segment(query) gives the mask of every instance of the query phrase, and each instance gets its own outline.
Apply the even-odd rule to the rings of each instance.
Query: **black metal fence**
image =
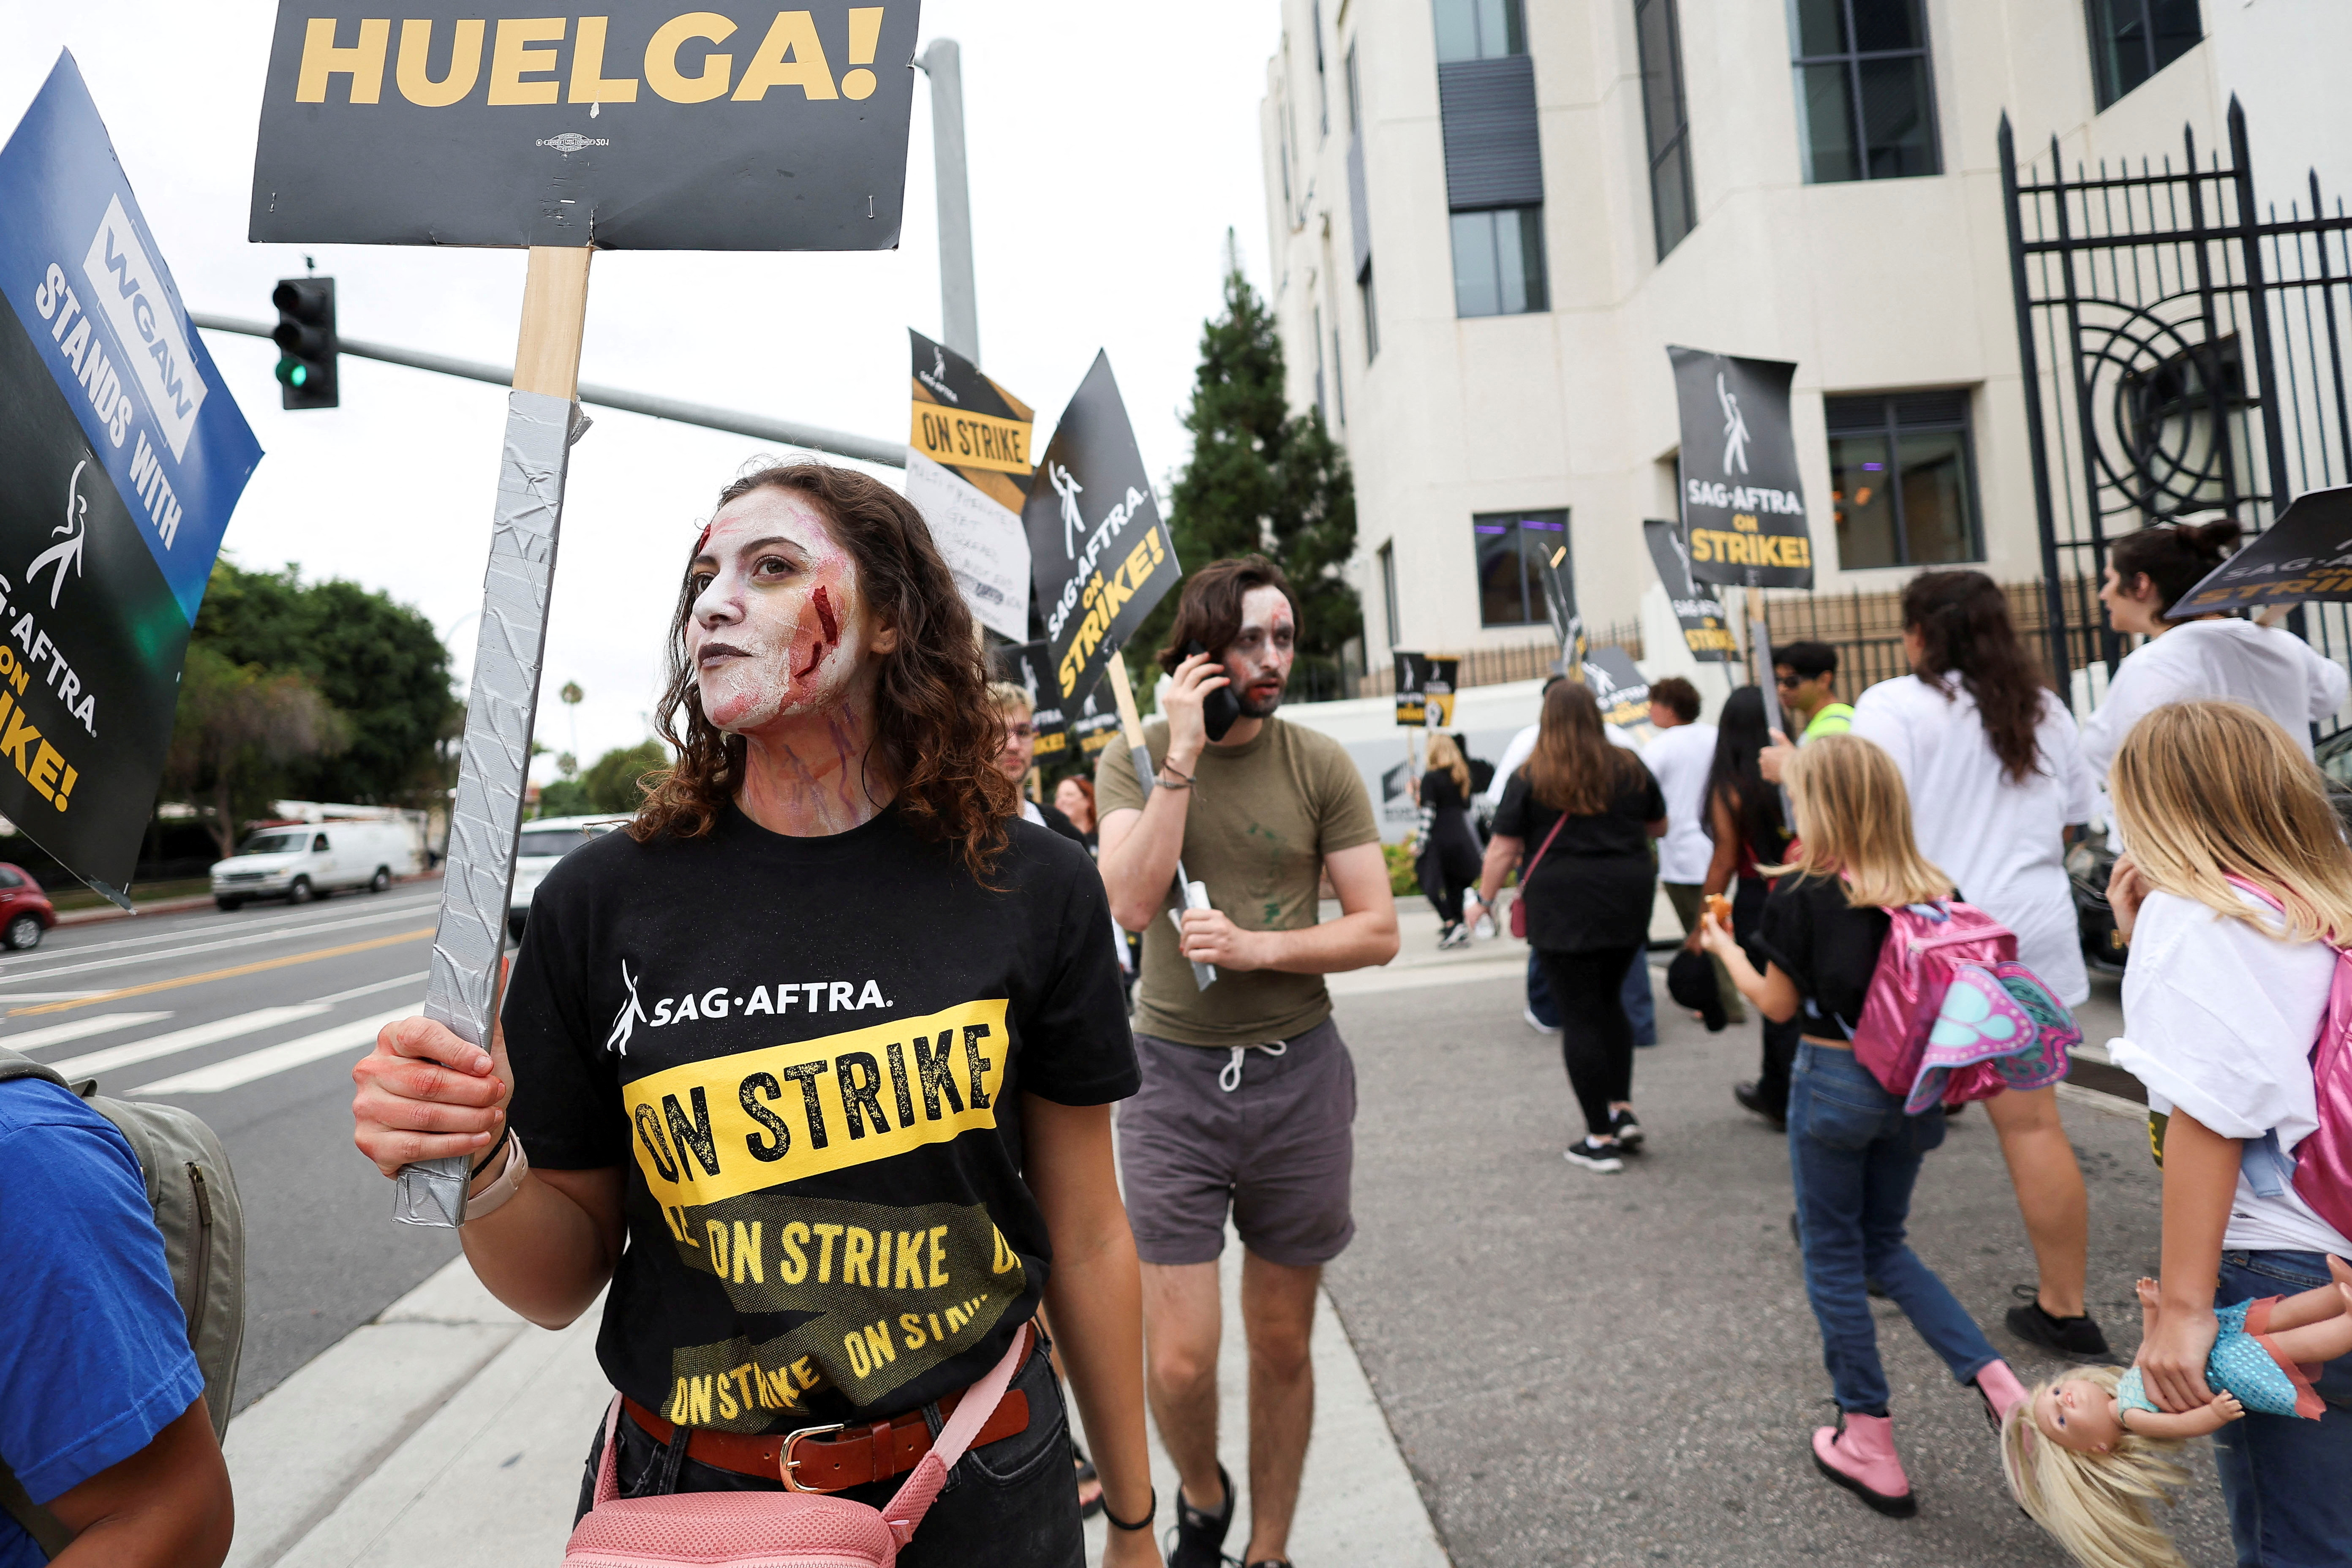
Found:
[[[2227,114],[2228,149],[2201,151],[2185,128],[2179,158],[2068,168],[2054,136],[2046,154],[2021,165],[2006,115],[1999,137],[2045,599],[2038,620],[2063,690],[2071,671],[2123,658],[2122,639],[2105,626],[2095,599],[2114,540],[2157,522],[2222,511],[2256,533],[2299,492],[2342,483],[2352,470],[2352,417],[2344,380],[2345,339],[2352,333],[2352,216],[2323,196],[2315,172],[2282,208],[2255,191],[2244,110],[2233,97]],[[2338,660],[2352,656],[2352,623],[2340,605],[2298,611],[2297,629]]]

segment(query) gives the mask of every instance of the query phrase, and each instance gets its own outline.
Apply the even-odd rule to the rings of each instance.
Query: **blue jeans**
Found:
[[[1844,1412],[1884,1415],[1889,1393],[1879,1358],[1865,1279],[1877,1279],[1961,1384],[2000,1356],[1945,1284],[1906,1245],[1906,1224],[1912,1193],[1924,1155],[1942,1142],[1946,1128],[1940,1108],[1913,1118],[1848,1051],[1805,1043],[1798,1047],[1786,1121],[1808,1292],[1819,1326],[1836,1404]]]
[[[1646,948],[1636,950],[1633,964],[1626,974],[1621,998],[1633,1030],[1633,1042],[1636,1047],[1655,1047],[1658,1043],[1655,1006]]]
[[[2320,1421],[2250,1412],[2215,1435],[2216,1459],[2241,1568],[2317,1568],[2352,1562],[2352,1355],[2326,1363],[2315,1387],[2330,1406]],[[2331,1281],[2323,1255],[2289,1250],[2223,1253],[2216,1299],[2221,1305],[2316,1289]]]
[[[1528,956],[1526,988],[1528,1009],[1546,1030],[1557,1030],[1562,1026],[1559,1014],[1536,952],[1530,948]]]

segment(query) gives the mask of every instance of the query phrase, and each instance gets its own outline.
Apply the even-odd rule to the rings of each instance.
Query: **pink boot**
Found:
[[[1906,1518],[1916,1515],[1918,1507],[1893,1444],[1891,1417],[1841,1413],[1839,1426],[1816,1429],[1811,1441],[1817,1466],[1828,1479],[1853,1492],[1872,1509],[1889,1517]]]
[[[2000,1429],[2011,1410],[2025,1404],[2029,1398],[2029,1393],[2004,1361],[1996,1360],[1980,1369],[1972,1381],[1986,1405],[1989,1418],[1997,1433]]]

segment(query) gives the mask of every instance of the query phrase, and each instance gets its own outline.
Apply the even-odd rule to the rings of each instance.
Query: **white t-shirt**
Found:
[[[2242,701],[2280,723],[2307,756],[2312,752],[2309,726],[2342,707],[2352,681],[2345,668],[2284,628],[2266,628],[2248,620],[2224,619],[2183,623],[2149,640],[2121,662],[2102,705],[2083,728],[2083,754],[2095,775],[2104,777],[2132,725],[2155,708],[2171,702],[2211,697]]]
[[[1873,686],[1857,700],[1852,731],[1889,752],[1908,785],[1916,843],[1924,855],[1954,879],[1961,897],[2009,927],[2017,936],[2019,959],[2070,1006],[2089,997],[2089,988],[2060,836],[2064,826],[2092,819],[2095,784],[2082,760],[2075,724],[2054,696],[2045,692],[2036,737],[2041,750],[2037,770],[2020,784],[2009,779],[1982,725],[1975,700],[1956,679],[1947,693],[1915,675]]]
[[[1704,829],[1704,795],[1717,739],[1715,725],[1690,722],[1660,731],[1642,754],[1658,784],[1665,803],[1669,828],[1658,847],[1660,880],[1670,883],[1702,884],[1712,858],[1713,843]]]
[[[2316,1097],[2309,1057],[2328,1000],[2336,958],[2322,942],[2284,942],[2191,900],[2159,891],[2149,894],[2139,910],[2122,991],[2126,1037],[2109,1041],[2110,1058],[2146,1085],[2151,1109],[2168,1114],[2178,1107],[2221,1136],[2244,1140],[2275,1130],[2286,1153],[2318,1127]],[[2290,1186],[2280,1197],[2261,1197],[2242,1173],[2223,1242],[2228,1249],[2320,1251],[2352,1258],[2352,1244],[2309,1208]],[[2244,900],[2274,930],[2284,923],[2276,913],[2251,898]]]
[[[1540,723],[1528,726],[1516,733],[1506,748],[1489,786],[1480,798],[1491,809],[1498,809],[1510,777],[1531,757],[1539,736]],[[1604,736],[1612,744],[1622,749],[1640,751],[1638,744],[1615,726],[1603,724]]]

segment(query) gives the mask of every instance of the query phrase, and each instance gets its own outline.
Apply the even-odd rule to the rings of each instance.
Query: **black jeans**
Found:
[[[1085,1552],[1066,1412],[1050,1362],[1042,1350],[1033,1354],[1011,1385],[1027,1394],[1031,1421],[1024,1432],[966,1452],[897,1561],[906,1568],[1084,1568]],[[625,1413],[619,1422],[615,1479],[622,1498],[700,1491],[781,1491],[780,1478],[756,1478],[703,1465],[656,1439]],[[880,1509],[908,1479],[901,1476],[835,1494]],[[589,1511],[604,1442],[601,1421],[589,1452],[575,1520]],[[924,1411],[935,1435],[942,1422],[933,1405]]]
[[[1641,944],[1576,952],[1539,951],[1538,954],[1561,1025],[1563,1058],[1568,1076],[1592,1136],[1609,1136],[1611,1128],[1610,1102],[1630,1100],[1634,1045],[1633,1026],[1623,1008],[1622,993],[1626,974]]]

